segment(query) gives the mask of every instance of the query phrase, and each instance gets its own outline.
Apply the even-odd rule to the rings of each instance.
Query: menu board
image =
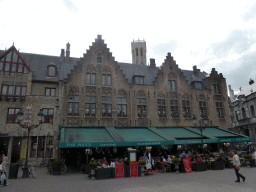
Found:
[[[124,178],[124,163],[120,162],[119,163],[115,163],[116,177],[117,178]]]
[[[130,176],[133,177],[137,177],[138,175],[138,162],[131,162],[130,165]]]
[[[130,162],[135,162],[136,160],[136,153],[135,152],[131,152],[130,155]]]
[[[184,160],[183,158],[184,169],[185,167],[185,173],[191,173],[192,172],[191,167],[190,160],[185,158]]]

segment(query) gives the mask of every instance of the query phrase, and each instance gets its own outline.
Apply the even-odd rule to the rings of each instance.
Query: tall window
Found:
[[[243,119],[247,118],[245,109],[246,108],[242,107],[242,113]]]
[[[146,98],[137,98],[137,103],[138,117],[146,117],[147,113],[146,115]]]
[[[75,95],[69,95],[68,100],[68,115],[71,116],[79,116],[79,96]]]
[[[235,115],[237,122],[239,119],[239,115],[238,117],[239,112],[237,111],[235,111]]]
[[[256,116],[255,115],[255,112],[254,105],[251,105],[250,108],[252,117]]]
[[[141,56],[143,56],[143,49],[141,47],[140,52],[141,52]]]
[[[47,77],[56,77],[57,71],[57,70],[56,66],[52,65],[51,65],[47,67]]]
[[[222,102],[216,102],[216,106],[218,117],[219,118],[224,118],[224,116]]]
[[[169,89],[170,91],[175,92],[176,92],[176,81],[174,80],[170,80],[168,81]]]
[[[4,74],[7,75],[14,75],[14,73],[28,73],[28,69],[26,65],[23,63],[21,59],[18,55],[13,49],[11,52],[10,52],[4,57],[0,60],[0,71],[4,71]]]
[[[45,88],[45,95],[48,96],[55,96],[56,89],[54,88]]]
[[[166,117],[166,108],[165,99],[157,99],[158,111],[158,117]]]
[[[96,116],[96,96],[86,96],[85,111],[85,116]]]
[[[99,52],[97,55],[97,63],[102,63],[102,56]]]
[[[191,115],[190,104],[189,100],[182,100],[183,117],[184,116],[186,118],[191,118]]]
[[[7,119],[7,123],[17,123],[18,122],[17,119],[17,113],[21,110],[18,108],[9,108],[8,110]]]
[[[178,105],[178,100],[170,100],[170,107],[171,113],[171,117],[175,118],[179,118]]]
[[[207,116],[207,112],[206,103],[205,101],[199,101],[199,105],[200,113],[201,118],[205,118],[203,117]]]
[[[138,48],[136,48],[136,56],[138,56]]]
[[[127,117],[127,101],[126,97],[118,97],[117,105],[118,107],[118,117]]]
[[[135,77],[135,84],[144,84],[144,77],[137,77],[139,76]]]
[[[214,88],[214,94],[220,94],[220,86],[217,84],[213,84]]]
[[[202,83],[200,82],[194,82],[194,88],[199,89],[203,89]]]
[[[109,74],[102,74],[102,86],[111,86],[111,75]]]
[[[102,99],[102,117],[112,117],[112,99],[111,97],[103,96]]]
[[[12,85],[2,85],[2,87],[1,94],[4,95],[13,95],[14,90],[14,86]]]
[[[14,95],[16,95],[25,96],[26,94],[26,86],[15,86],[15,91]]]
[[[94,73],[86,73],[86,85],[96,85],[96,74]]]
[[[46,123],[53,123],[53,109],[42,109],[43,113],[43,121],[41,122]]]

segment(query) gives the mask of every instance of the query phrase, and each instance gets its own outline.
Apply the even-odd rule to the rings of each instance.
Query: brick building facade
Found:
[[[225,129],[230,128],[230,121],[226,81],[224,77],[213,68],[210,74],[200,71],[195,65],[191,71],[180,69],[169,52],[161,67],[156,67],[155,60],[150,58],[150,65],[140,64],[133,64],[117,62],[107,47],[100,35],[81,58],[70,57],[70,43],[67,44],[66,52],[62,48],[60,57],[18,52],[14,46],[5,51],[0,51],[0,80],[1,88],[0,123],[1,150],[9,155],[24,158],[24,153],[27,131],[19,127],[15,119],[15,114],[18,109],[25,111],[26,104],[32,104],[32,111],[31,124],[38,124],[37,113],[42,109],[44,114],[44,122],[37,128],[32,131],[29,147],[29,156],[31,160],[58,156],[59,130],[63,127],[79,127],[83,126],[98,127],[177,127],[194,126],[193,117],[197,118],[196,126],[201,126],[203,118],[208,117],[210,126],[218,126]],[[21,92],[16,96],[16,89],[19,85],[26,87],[25,94]],[[27,71],[19,69],[19,59],[23,66],[27,67]],[[14,92],[8,92],[11,85]],[[15,60],[13,52],[17,55]]]

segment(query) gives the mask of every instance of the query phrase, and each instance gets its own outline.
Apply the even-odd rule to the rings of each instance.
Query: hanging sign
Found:
[[[124,178],[124,163],[120,162],[119,163],[115,163],[116,177],[117,178]]]
[[[30,124],[31,112],[32,108],[32,104],[27,104],[26,106],[25,113],[24,124],[29,125]]]

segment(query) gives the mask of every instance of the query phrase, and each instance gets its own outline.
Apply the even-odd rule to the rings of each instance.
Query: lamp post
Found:
[[[198,128],[200,130],[201,134],[201,148],[203,153],[203,134],[202,133],[204,129],[205,129],[207,125],[209,120],[208,119],[206,115],[204,117],[203,122],[205,126],[201,126],[201,120],[200,122],[199,120],[200,126],[198,127],[196,127],[196,125],[197,119],[195,115],[193,117],[193,121],[195,128]]]
[[[21,128],[24,128],[28,130],[27,146],[26,155],[25,166],[24,166],[22,178],[27,178],[29,177],[28,170],[28,155],[29,141],[30,131],[33,129],[38,127],[42,122],[43,113],[41,110],[38,114],[39,124],[35,125],[23,124],[21,122],[23,119],[23,113],[21,109],[17,114],[17,119],[19,124]]]

